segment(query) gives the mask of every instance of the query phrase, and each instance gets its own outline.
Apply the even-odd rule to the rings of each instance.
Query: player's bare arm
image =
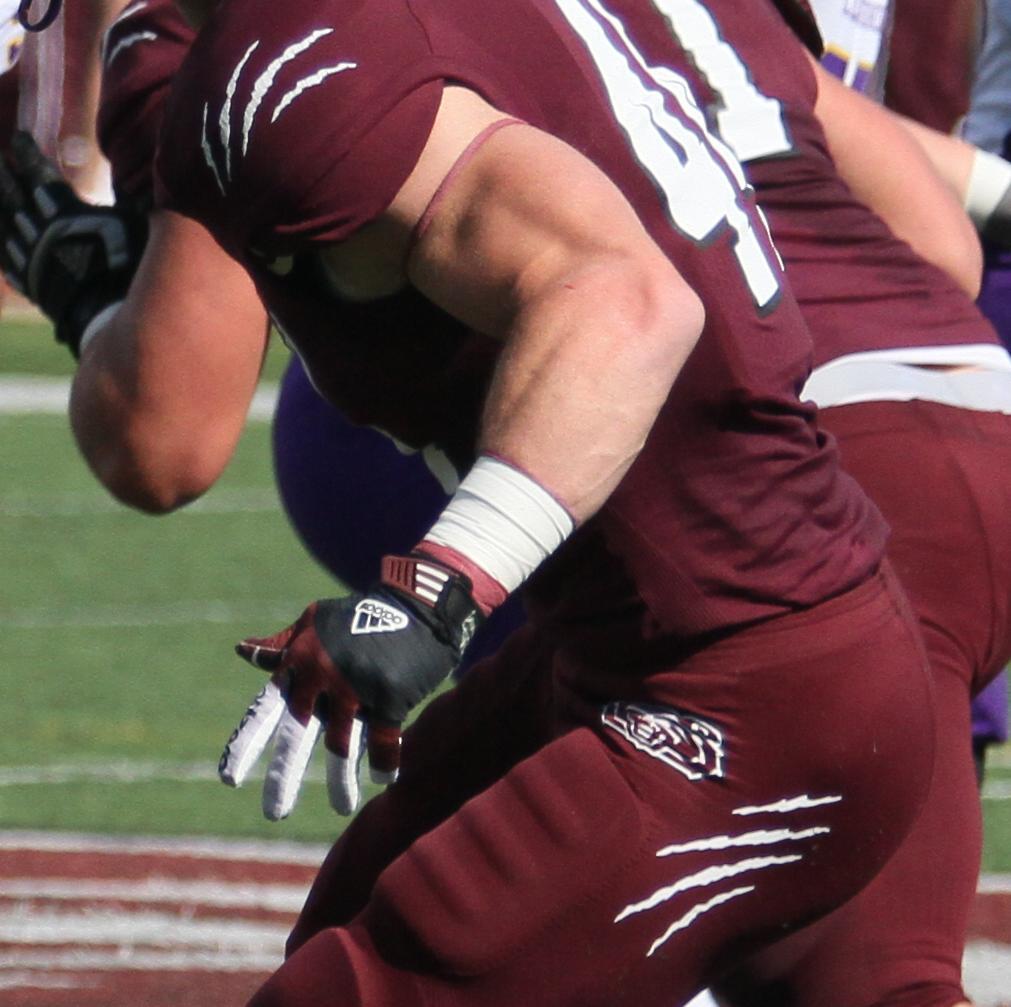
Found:
[[[840,172],[856,196],[875,211],[895,233],[929,261],[944,270],[973,298],[978,293],[982,268],[982,257],[978,236],[954,191],[934,168],[920,144],[895,116],[840,82],[812,59],[818,83],[816,113],[825,131],[829,147]]]
[[[70,419],[80,450],[100,481],[119,499],[143,510],[162,512],[181,506],[208,490],[226,465],[241,432],[255,387],[266,343],[266,316],[252,283],[241,266],[224,253],[200,224],[172,212],[152,213],[149,243],[125,300],[86,340],[72,389]]]
[[[938,131],[897,113],[896,118],[923,149],[935,169],[962,204],[979,233],[1005,247],[1011,244],[1011,164],[999,155],[976,146],[959,136]]]
[[[226,783],[240,784],[273,735],[274,749],[262,803],[268,818],[285,817],[293,805],[317,734],[325,729],[330,801],[343,814],[356,808],[359,753],[367,744],[374,780],[395,780],[399,758],[399,730],[406,713],[456,666],[475,626],[607,498],[639,452],[705,322],[701,302],[656,247],[619,191],[583,157],[556,138],[511,121],[466,89],[448,88],[428,141],[412,173],[381,220],[328,251],[325,264],[343,296],[381,297],[409,279],[423,294],[466,323],[506,342],[486,400],[477,462],[438,520],[411,556],[385,558],[381,582],[367,594],[315,602],[294,625],[270,637],[246,639],[238,653],[274,675],[271,684],[256,698],[226,747],[218,771]],[[401,632],[383,633],[375,645],[371,620],[386,620]],[[325,728],[313,714],[323,696],[328,712]]]
[[[703,325],[701,302],[651,240],[619,190],[583,156],[555,138],[520,123],[501,127],[458,163],[472,139],[503,116],[470,91],[448,87],[430,139],[415,172],[390,209],[391,216],[412,227],[430,206],[423,232],[411,250],[408,267],[412,283],[444,309],[508,344],[487,399],[480,447],[485,452],[508,459],[552,492],[577,520],[584,520],[601,505],[634,459]]]

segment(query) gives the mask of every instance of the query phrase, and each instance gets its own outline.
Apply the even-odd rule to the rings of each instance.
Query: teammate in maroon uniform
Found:
[[[949,1007],[966,1001],[960,979],[964,936],[979,867],[980,821],[970,746],[969,699],[1011,658],[1011,540],[1004,515],[1011,504],[1011,359],[970,301],[972,271],[956,270],[967,290],[917,256],[857,203],[825,164],[829,151],[843,161],[865,151],[898,150],[901,134],[890,141],[871,132],[876,117],[889,132],[895,128],[886,113],[860,112],[866,101],[819,73],[816,112],[821,121],[859,122],[864,143],[841,150],[822,134],[807,104],[796,101],[798,68],[781,50],[771,59],[767,48],[740,29],[731,0],[711,0],[707,5],[748,70],[749,89],[733,90],[744,74],[734,75],[700,29],[691,37],[713,114],[720,116],[721,134],[744,158],[815,339],[815,371],[804,392],[822,404],[821,421],[839,440],[843,463],[878,503],[892,527],[889,549],[925,630],[940,708],[937,767],[929,805],[901,849],[869,887],[831,918],[763,957],[721,990],[734,1005],[855,1007],[906,1002],[924,1007]],[[881,168],[846,163],[847,177],[878,182],[858,193],[925,254],[948,266],[953,244],[932,215],[946,195],[912,188],[903,168],[891,189],[880,186]],[[748,103],[782,119],[783,130],[757,127]],[[790,172],[805,182],[802,187],[783,184]]]
[[[345,602],[319,603],[289,632],[242,648],[256,663],[271,666],[292,710],[271,773],[278,794],[295,787],[315,700],[323,694],[336,798],[349,796],[353,708],[364,698],[374,763],[387,773],[396,765],[396,722],[449,668],[472,620],[528,576],[534,620],[496,659],[426,710],[404,751],[404,777],[351,825],[344,849],[363,843],[377,860],[410,846],[382,875],[356,919],[310,938],[261,994],[261,1002],[511,1002],[535,987],[542,1002],[613,1003],[619,995],[654,1004],[683,999],[753,944],[819,914],[864,882],[898,841],[917,805],[930,759],[929,720],[917,702],[897,717],[889,704],[924,687],[915,642],[877,578],[882,526],[795,398],[809,356],[807,337],[731,156],[709,136],[682,83],[690,62],[662,17],[646,5],[499,4],[477,23],[449,4],[327,9],[327,16],[248,2],[222,5],[179,75],[161,151],[168,208],[197,216],[250,271],[322,389],[358,416],[419,447],[434,441],[468,476],[415,558],[388,562],[383,586]],[[391,319],[440,307],[465,319],[422,348],[380,325],[366,345],[307,325],[337,293]],[[199,226],[169,215],[156,226],[130,300],[169,296],[154,255],[170,230]],[[358,896],[321,886],[301,937]],[[225,757],[225,773],[242,771],[264,703],[254,708]],[[260,345],[235,339],[199,352],[227,358],[231,375]],[[86,346],[85,359],[115,370],[116,328]],[[809,692],[809,716],[795,715],[799,683]],[[771,8],[759,28],[786,34]]]

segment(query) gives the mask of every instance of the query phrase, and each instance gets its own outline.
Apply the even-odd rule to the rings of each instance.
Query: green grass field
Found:
[[[293,816],[283,823],[269,824],[259,814],[258,778],[238,793],[224,789],[212,775],[223,743],[261,677],[232,654],[233,643],[245,634],[274,631],[296,616],[308,600],[341,590],[302,550],[277,502],[270,465],[268,424],[251,423],[223,480],[199,504],[161,519],[140,515],[114,504],[90,475],[76,452],[64,415],[0,415],[0,626],[3,656],[0,713],[0,827],[158,834],[272,836],[288,839],[327,840],[337,833],[341,822],[329,810],[316,773]],[[72,362],[35,319],[0,322],[0,379],[20,374],[70,375]],[[1011,757],[998,751],[989,777],[993,797],[984,802],[987,831],[985,868],[1011,872]],[[265,377],[275,380],[285,364],[285,351],[277,348],[268,358]]]

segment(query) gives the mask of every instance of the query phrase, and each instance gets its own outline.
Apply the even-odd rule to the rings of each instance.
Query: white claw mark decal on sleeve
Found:
[[[149,4],[147,0],[138,0],[138,2],[128,5],[113,21],[110,26],[110,29],[128,18],[133,16],[147,8]]]
[[[793,798],[785,798],[767,805],[759,806],[747,806],[732,810],[734,815],[746,816],[765,813],[787,813],[798,810],[802,810],[840,802],[843,797],[836,795],[814,798],[804,794]]]
[[[731,900],[754,891],[754,886],[746,886],[724,893],[715,896],[706,902],[697,904],[683,916],[672,924],[650,947],[647,953],[647,957],[651,957],[670,937],[680,930],[685,929],[706,912]]]
[[[720,886],[727,880],[796,863],[804,859],[802,852],[749,856],[734,862],[702,866],[657,889],[644,899],[626,905],[613,920],[616,924],[631,917],[673,903],[681,914],[652,944],[646,954],[650,957],[675,934],[690,927],[698,918],[723,904],[755,891],[760,887],[760,879],[753,884],[723,891],[686,905],[683,896],[698,899],[698,889]],[[757,829],[736,834],[722,833],[682,841],[659,848],[656,858],[704,854],[750,847],[763,847],[781,844],[807,843],[830,834],[832,829],[823,823],[797,829],[785,828]],[[732,810],[734,815],[749,815],[763,813],[779,814],[800,811],[841,802],[840,794],[813,798],[808,795],[800,795],[761,806],[748,806]]]
[[[259,39],[251,43],[235,66],[225,87],[224,99],[217,117],[217,137],[209,137],[207,129],[209,106],[205,104],[202,143],[203,157],[214,175],[222,196],[233,179],[233,105],[241,105],[240,82],[246,66],[260,45]],[[319,41],[333,33],[333,28],[316,28],[302,38],[288,45],[273,59],[269,61],[245,92],[246,96],[241,115],[241,140],[235,153],[237,158],[245,157],[249,150],[251,135],[261,110],[283,69],[315,46]],[[333,65],[313,67],[309,73],[300,77],[278,100],[271,115],[270,123],[276,122],[281,113],[301,95],[339,73],[357,68],[357,62],[342,61]]]
[[[207,131],[207,127],[209,108],[205,102],[203,113],[203,117],[201,143],[201,147],[205,160],[213,175],[221,194],[225,195],[225,188],[214,157]]]
[[[724,880],[744,873],[795,862],[803,858],[798,853],[784,856],[752,857],[735,863],[708,867],[694,874],[688,875],[669,885],[659,889],[650,896],[640,902],[631,904],[621,911],[615,919],[616,923],[632,915],[654,908],[681,893],[696,887],[706,887]]]
[[[267,67],[255,82],[249,103],[247,104],[243,119],[242,148],[243,156],[247,152],[249,135],[256,113],[282,67],[312,46],[317,40],[332,33],[333,29],[316,29],[305,38],[287,47],[280,56],[270,62]]]
[[[284,95],[276,107],[271,117],[271,123],[275,122],[283,111],[298,97],[305,91],[322,83],[329,77],[347,70],[357,68],[358,63],[350,62],[342,62],[333,66],[323,68],[311,75],[301,80]]]
[[[138,43],[148,41],[157,41],[158,35],[154,32],[144,30],[127,36],[119,40],[113,48],[106,56],[104,60],[106,70],[120,54]]]
[[[826,827],[815,827],[795,832],[787,829],[773,830],[760,830],[735,836],[727,835],[720,835],[673,845],[663,848],[657,852],[656,857],[664,857],[676,854],[712,850],[720,850],[743,846],[770,845],[789,840],[799,840],[829,833],[830,829]]]
[[[225,100],[223,104],[219,118],[220,137],[225,156],[225,180],[231,182],[230,120],[232,104],[242,70],[249,59],[259,45],[259,40],[251,44],[235,68],[226,88]]]

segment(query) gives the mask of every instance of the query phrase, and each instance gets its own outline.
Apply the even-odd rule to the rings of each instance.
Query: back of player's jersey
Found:
[[[741,24],[736,0],[706,0],[715,20],[692,36],[683,33],[682,41],[692,52],[701,90],[722,137],[739,153],[768,218],[793,288],[814,336],[816,365],[850,353],[887,349],[996,343],[996,336],[965,293],[946,274],[919,257],[853,195],[834,169],[822,130],[814,115],[815,81],[798,46],[771,50],[761,43],[761,34]],[[754,22],[777,15],[769,2],[752,3]],[[682,5],[701,6],[693,0],[681,0]]]
[[[170,205],[205,218],[226,247],[276,265],[317,243],[336,242],[379,213],[408,174],[429,131],[445,79],[465,84],[506,112],[560,137],[594,161],[620,187],[651,234],[706,303],[706,326],[640,456],[601,513],[578,533],[541,575],[545,596],[580,607],[625,605],[618,584],[644,599],[661,629],[690,637],[815,603],[860,581],[880,559],[884,531],[875,510],[845,475],[797,395],[810,367],[810,339],[736,158],[710,134],[689,89],[693,57],[675,41],[674,25],[693,24],[706,9],[688,0],[500,0],[475,7],[474,0],[405,0],[350,5],[336,2],[278,8],[274,0],[226,0],[184,64],[171,106],[161,165]],[[773,11],[759,26],[773,49],[794,37]],[[608,578],[572,575],[590,553]],[[378,352],[374,376],[359,375],[359,392],[386,380]],[[440,376],[415,370],[419,390]],[[283,301],[283,279],[269,296]]]

